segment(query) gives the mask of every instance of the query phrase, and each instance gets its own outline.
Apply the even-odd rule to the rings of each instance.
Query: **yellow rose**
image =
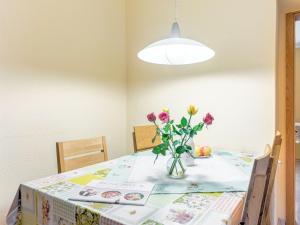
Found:
[[[192,116],[193,115],[197,114],[198,110],[198,109],[195,105],[191,105],[188,107],[188,111],[187,109],[188,114]]]
[[[169,113],[169,108],[165,107],[165,109],[164,107],[162,111],[168,113]]]

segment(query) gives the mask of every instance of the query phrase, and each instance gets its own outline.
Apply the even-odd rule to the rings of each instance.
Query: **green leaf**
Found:
[[[155,154],[160,154],[165,155],[168,148],[168,142],[164,143],[163,143],[153,148],[152,152]]]
[[[161,148],[161,153],[164,157],[166,154],[167,148],[163,148],[162,150]]]
[[[176,149],[176,153],[179,154],[181,154],[185,152],[186,151],[184,146],[178,146]]]
[[[186,145],[184,146],[186,150],[191,151],[192,149],[193,148],[189,145]]]
[[[176,128],[173,124],[172,129],[173,127],[173,132],[177,134],[178,135],[182,135]]]
[[[181,127],[182,129],[182,125],[180,124],[176,125],[176,127],[180,129]]]
[[[174,146],[178,145],[182,142],[180,140],[176,140],[173,142]]]
[[[168,125],[167,123],[163,129],[163,131],[167,133],[168,132],[170,131],[171,126],[168,122]]]
[[[191,138],[192,137],[198,133],[192,129],[192,131],[191,129],[189,134]]]
[[[186,126],[188,122],[186,118],[184,117],[182,117],[181,122],[181,126],[184,127]]]
[[[193,131],[197,132],[201,130],[202,130],[202,129],[204,125],[204,123],[201,123],[197,124],[197,125],[193,127]]]
[[[169,143],[167,142],[160,145],[162,145],[161,152],[161,154],[165,156],[166,154],[167,149],[168,151]]]
[[[194,126],[192,130],[196,132],[200,130],[200,124],[199,124],[195,126]]]
[[[170,139],[170,135],[169,134],[165,134],[165,132],[162,136],[163,143],[164,142],[171,140]]]
[[[153,153],[158,155],[159,153],[160,155],[161,149],[160,145],[156,146],[155,146],[152,151]]]
[[[184,128],[182,128],[182,132],[187,135],[189,135],[189,133],[190,133],[188,129]]]

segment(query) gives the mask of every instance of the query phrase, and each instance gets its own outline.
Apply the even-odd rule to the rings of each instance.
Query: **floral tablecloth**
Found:
[[[158,182],[153,192],[145,206],[137,206],[84,202],[76,202],[68,200],[76,192],[93,180],[138,181],[136,172],[137,168],[149,176],[149,168],[143,168],[141,163],[154,156],[148,153],[128,155],[121,158],[72,171],[36,180],[21,184],[7,218],[7,225],[13,225],[17,224],[30,225],[119,225],[123,224],[158,225],[188,225],[237,224],[239,221],[245,195],[245,191],[251,172],[253,157],[250,155],[225,151],[215,151],[214,156],[208,162],[203,159],[196,159],[196,165],[206,164],[211,165],[214,161],[219,160],[236,170],[232,177],[239,177],[240,172],[246,180],[232,179],[230,174],[223,173],[222,176],[229,177],[221,182],[213,182],[202,174],[202,180],[189,179],[194,175],[188,175],[184,182]],[[218,168],[207,168],[213,170]]]

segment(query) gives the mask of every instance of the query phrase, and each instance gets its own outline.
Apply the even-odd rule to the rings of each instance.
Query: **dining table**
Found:
[[[195,158],[186,169],[186,175],[180,179],[173,179],[167,176],[166,164],[168,156],[160,156],[155,160],[156,156],[150,151],[131,154],[90,166],[38,179],[20,184],[6,219],[8,225],[120,225],[215,225],[230,224],[235,225],[239,224],[253,166],[254,157],[251,153],[214,149],[211,157],[201,158]],[[114,204],[99,202],[74,201],[70,199],[87,185],[93,181],[121,182],[130,182],[134,183],[145,182],[153,183],[154,187],[145,205],[140,206],[136,205]]]

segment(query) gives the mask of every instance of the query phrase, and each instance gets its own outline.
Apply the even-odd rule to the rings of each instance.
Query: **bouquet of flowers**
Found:
[[[207,127],[213,123],[214,117],[209,113],[207,113],[203,120],[192,125],[192,120],[194,116],[198,113],[198,109],[195,105],[190,105],[187,110],[188,117],[183,116],[179,123],[175,123],[175,120],[171,119],[169,109],[165,108],[158,116],[158,117],[162,124],[158,124],[156,114],[155,116],[154,112],[148,114],[147,117],[148,121],[153,123],[157,127],[157,131],[152,141],[155,142],[156,138],[160,136],[162,143],[153,148],[152,152],[157,155],[155,160],[157,160],[158,156],[161,155],[165,156],[168,150],[170,152],[172,157],[169,161],[167,166],[168,170],[168,175],[174,178],[183,177],[185,172],[184,166],[181,160],[181,154],[186,153],[191,155],[192,148],[189,144],[189,141],[202,130],[205,125]]]

